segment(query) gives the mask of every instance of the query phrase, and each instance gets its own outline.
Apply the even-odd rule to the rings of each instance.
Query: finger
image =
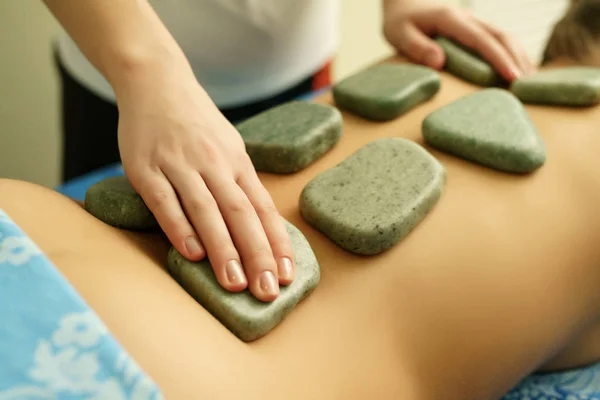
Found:
[[[476,19],[474,20],[481,25],[485,29],[491,33],[493,37],[501,43],[514,59],[518,66],[525,74],[529,74],[533,73],[535,69],[534,65],[529,56],[519,41],[515,39],[512,35],[510,35],[487,22]]]
[[[458,42],[476,51],[493,66],[498,73],[510,82],[519,77],[522,73],[505,48],[487,31],[478,24],[458,12],[448,9],[451,11],[445,11],[436,22],[437,23],[436,30],[441,34],[452,38]]]
[[[442,49],[432,40],[411,23],[405,23],[398,27],[392,34],[390,41],[397,47],[398,51],[407,57],[413,62],[422,64],[434,69],[439,70],[444,66],[445,60],[445,55]]]
[[[242,291],[249,285],[243,270],[239,255],[235,247],[217,204],[214,198],[199,173],[192,169],[181,166],[170,166],[165,171],[176,189],[182,204],[189,219],[192,223],[206,249],[207,254],[218,282],[227,290],[234,292]]]
[[[243,190],[253,206],[261,222],[272,250],[275,259],[277,263],[279,283],[285,285],[289,284],[293,281],[295,273],[294,253],[288,232],[285,227],[283,219],[276,208],[270,195],[260,181],[254,169],[249,169],[247,173],[238,181],[239,187]]]
[[[195,261],[203,259],[206,255],[206,252],[193,228],[184,213],[182,209],[176,194],[172,186],[163,173],[159,171],[154,172],[148,171],[138,179],[132,179],[132,183],[148,207],[154,215],[165,234],[174,247],[183,255],[187,258]]]
[[[248,281],[249,290],[261,301],[272,301],[279,296],[279,288],[277,266],[267,237],[260,220],[248,198],[232,177],[213,171],[207,171],[203,176],[207,186],[214,197],[240,255]]]

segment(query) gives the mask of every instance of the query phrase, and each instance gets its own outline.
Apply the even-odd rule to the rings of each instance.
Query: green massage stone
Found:
[[[319,175],[307,184],[301,193],[300,210],[305,220],[339,246],[352,253],[363,255],[372,255],[380,253],[390,248],[402,239],[423,220],[439,199],[446,181],[446,171],[439,161],[418,144],[402,138],[387,138],[376,140],[361,148],[341,163]]]
[[[333,87],[333,95],[336,105],[350,112],[367,119],[377,121],[384,121],[391,120],[405,113],[434,96],[439,91],[441,84],[439,73],[427,67],[417,65],[384,63],[370,68],[344,79]]]
[[[520,101],[506,89],[488,88],[462,98],[429,114],[422,123],[422,131],[425,142],[439,150],[485,166],[505,172],[520,173],[532,172],[543,165],[546,159],[546,147]]]
[[[237,337],[246,342],[253,341],[265,335],[279,324],[292,310],[299,303],[313,291],[320,282],[320,269],[317,259],[305,237],[296,227],[286,221],[286,225],[295,254],[295,261],[296,271],[294,281],[289,285],[280,287],[280,296],[272,302],[262,302],[254,297],[247,289],[243,292],[233,293],[226,290],[219,284],[208,260],[197,262],[189,261],[173,247],[168,254],[168,268],[170,273],[189,294]]]
[[[435,39],[437,43],[445,51],[446,59],[444,69],[456,76],[474,84],[485,87],[490,86],[494,86],[504,82],[500,75],[494,69],[490,64],[485,61],[474,51],[461,46],[455,42],[443,37],[439,37]]]
[[[253,117],[239,124],[237,128],[246,145],[246,149],[257,171],[276,173],[291,173],[296,172],[304,168],[324,154],[337,143],[341,136],[342,130],[342,117],[340,112],[333,106],[300,101],[293,101],[272,108]]]
[[[514,81],[511,86],[511,90],[519,99],[525,103],[554,105],[561,106],[588,106],[596,104],[600,102],[600,68],[582,67],[565,67],[565,68],[545,70],[530,76],[520,78]]]
[[[91,214],[102,221],[114,227],[131,230],[154,230],[160,227],[155,218],[144,202],[141,196],[138,194],[125,176],[116,176],[107,178],[91,186],[87,191],[85,196],[84,205],[85,209]]]

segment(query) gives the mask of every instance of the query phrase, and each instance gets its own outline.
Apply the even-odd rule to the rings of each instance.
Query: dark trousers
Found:
[[[67,181],[95,170],[121,161],[118,146],[118,108],[112,103],[108,102],[91,92],[77,81],[63,66],[58,56],[55,57],[61,85],[63,152],[62,175],[63,182]],[[274,106],[321,88],[329,84],[329,64],[315,75],[307,78],[297,85],[267,99],[240,107],[220,110],[231,123],[239,122]]]

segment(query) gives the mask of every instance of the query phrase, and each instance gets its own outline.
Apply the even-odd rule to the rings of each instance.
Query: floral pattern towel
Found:
[[[101,321],[33,242],[9,217],[4,211],[0,209],[0,400],[76,399],[97,400],[158,400],[163,398],[157,386],[115,340]]]

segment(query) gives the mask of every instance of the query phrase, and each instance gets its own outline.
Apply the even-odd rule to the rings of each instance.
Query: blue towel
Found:
[[[158,388],[116,341],[103,323],[29,237],[0,208],[0,400],[74,399],[141,400],[158,400],[163,398]]]

